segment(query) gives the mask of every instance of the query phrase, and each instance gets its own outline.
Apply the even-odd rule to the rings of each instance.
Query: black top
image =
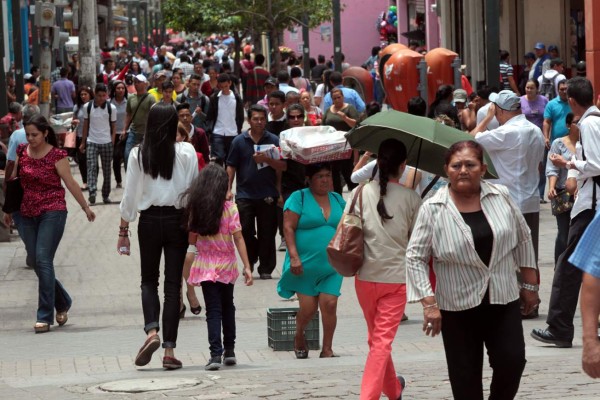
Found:
[[[466,213],[461,213],[461,215],[466,224],[470,227],[473,235],[475,249],[478,255],[484,264],[489,267],[489,264],[491,256],[494,237],[492,230],[482,210],[474,212]]]
[[[289,129],[286,118],[282,120],[270,121],[267,122],[265,129],[279,137],[281,132],[285,130]]]

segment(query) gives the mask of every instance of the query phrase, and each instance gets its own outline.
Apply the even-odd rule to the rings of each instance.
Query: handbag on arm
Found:
[[[17,170],[16,176],[6,180],[6,191],[5,196],[4,203],[2,207],[2,211],[7,214],[12,214],[12,213],[20,210],[21,205],[24,193],[23,188],[21,184],[20,177],[20,164],[22,153],[19,157],[18,162],[16,166]]]
[[[348,213],[344,214],[337,227],[336,232],[326,249],[329,261],[333,268],[341,275],[345,277],[349,277],[354,276],[363,264],[364,254],[364,237],[362,223],[363,211],[362,192],[365,186],[363,183],[356,191],[353,197]],[[359,205],[359,216],[355,213],[355,206],[358,199]]]

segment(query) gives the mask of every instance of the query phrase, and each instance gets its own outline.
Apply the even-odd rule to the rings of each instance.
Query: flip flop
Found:
[[[322,353],[321,351],[319,358],[333,358],[338,357],[340,356],[332,352],[331,355],[324,355],[323,351]]]

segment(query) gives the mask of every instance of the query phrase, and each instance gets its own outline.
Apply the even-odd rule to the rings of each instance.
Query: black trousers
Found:
[[[180,304],[181,279],[188,241],[188,234],[183,228],[183,210],[179,210],[174,207],[163,207],[153,206],[141,212],[138,227],[138,232],[141,266],[141,295],[145,326],[143,330],[159,329],[160,303],[158,292],[160,273],[160,263],[162,254],[164,251],[164,307],[162,316],[163,330],[163,348],[175,348],[178,332]]]
[[[276,255],[275,238],[277,231],[277,211],[276,198],[270,205],[262,199],[236,199],[242,227],[242,234],[245,242],[250,263],[252,266],[259,261],[258,274],[262,273],[271,274],[276,265]]]
[[[331,162],[332,168],[332,175],[334,191],[341,195],[342,195],[343,187],[340,175],[342,176],[344,180],[348,187],[348,190],[351,191],[358,185],[352,182],[351,178],[353,167],[353,163],[352,159],[345,159]]]
[[[121,141],[118,136],[115,142],[113,152],[113,171],[115,179],[118,184],[122,183],[121,165],[124,161],[125,141]]]
[[[566,250],[560,255],[555,269],[547,318],[548,330],[559,339],[570,341],[574,335],[574,328],[573,321],[576,310],[580,289],[582,282],[582,271],[571,264],[568,260],[575,249],[584,232],[594,217],[595,212],[589,209],[580,213],[571,220],[569,230]]]
[[[76,139],[76,158],[81,176],[83,184],[87,184],[87,158],[86,151],[82,153],[79,149],[82,142],[82,137],[77,136]]]
[[[206,309],[206,319],[208,332],[209,348],[211,357],[221,356],[224,349],[230,350],[234,350],[236,335],[235,308],[233,300],[234,284],[226,284],[219,282],[205,281],[201,283]],[[223,340],[221,337],[221,328],[222,326]]]
[[[490,305],[487,294],[482,303],[475,308],[456,312],[442,310],[442,333],[453,397],[462,400],[483,400],[482,372],[484,344],[487,349],[490,365],[493,370],[492,380],[490,388],[490,400],[509,400],[515,397],[519,387],[522,374],[526,363],[525,348],[519,301],[514,301],[505,305]]]

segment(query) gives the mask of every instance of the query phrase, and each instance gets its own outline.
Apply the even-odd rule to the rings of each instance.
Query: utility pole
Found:
[[[4,55],[5,51],[4,44],[5,35],[9,33],[4,29],[0,29],[0,55],[2,59],[0,59],[0,115],[5,116],[8,112],[7,96],[2,94],[7,93],[6,74],[6,70],[11,67],[6,65]],[[3,6],[0,2],[0,22],[4,23],[4,13]]]
[[[87,87],[94,88],[96,80],[96,28],[97,24],[96,13],[96,2],[93,0],[81,0],[82,17],[79,32],[79,47],[80,59],[79,82],[79,87]]]
[[[496,85],[500,78],[498,64],[499,66],[499,22],[500,8],[498,0],[486,0],[485,3],[485,38],[484,36],[486,47],[486,80],[489,85]]]
[[[342,72],[341,47],[341,11],[340,0],[332,0],[333,22],[333,34],[334,56],[334,66],[336,71]]]
[[[21,7],[20,2],[13,2],[11,9],[12,9],[13,40],[15,62],[15,91],[17,102],[23,102],[24,98],[23,63],[23,54],[21,36],[22,38],[21,29],[22,28],[21,21]]]
[[[35,8],[35,23],[36,27],[41,28],[40,57],[40,73],[39,82],[40,86],[39,93],[39,105],[41,114],[48,118],[50,114],[50,81],[52,58],[52,48],[51,50],[52,40],[51,35],[56,22],[56,8],[54,4],[50,2],[46,2],[36,1]]]
[[[311,77],[310,65],[310,61],[309,56],[310,58],[309,39],[309,30],[308,26],[309,20],[308,13],[304,13],[302,22],[303,22],[302,30],[303,44],[303,69],[305,78]]]

